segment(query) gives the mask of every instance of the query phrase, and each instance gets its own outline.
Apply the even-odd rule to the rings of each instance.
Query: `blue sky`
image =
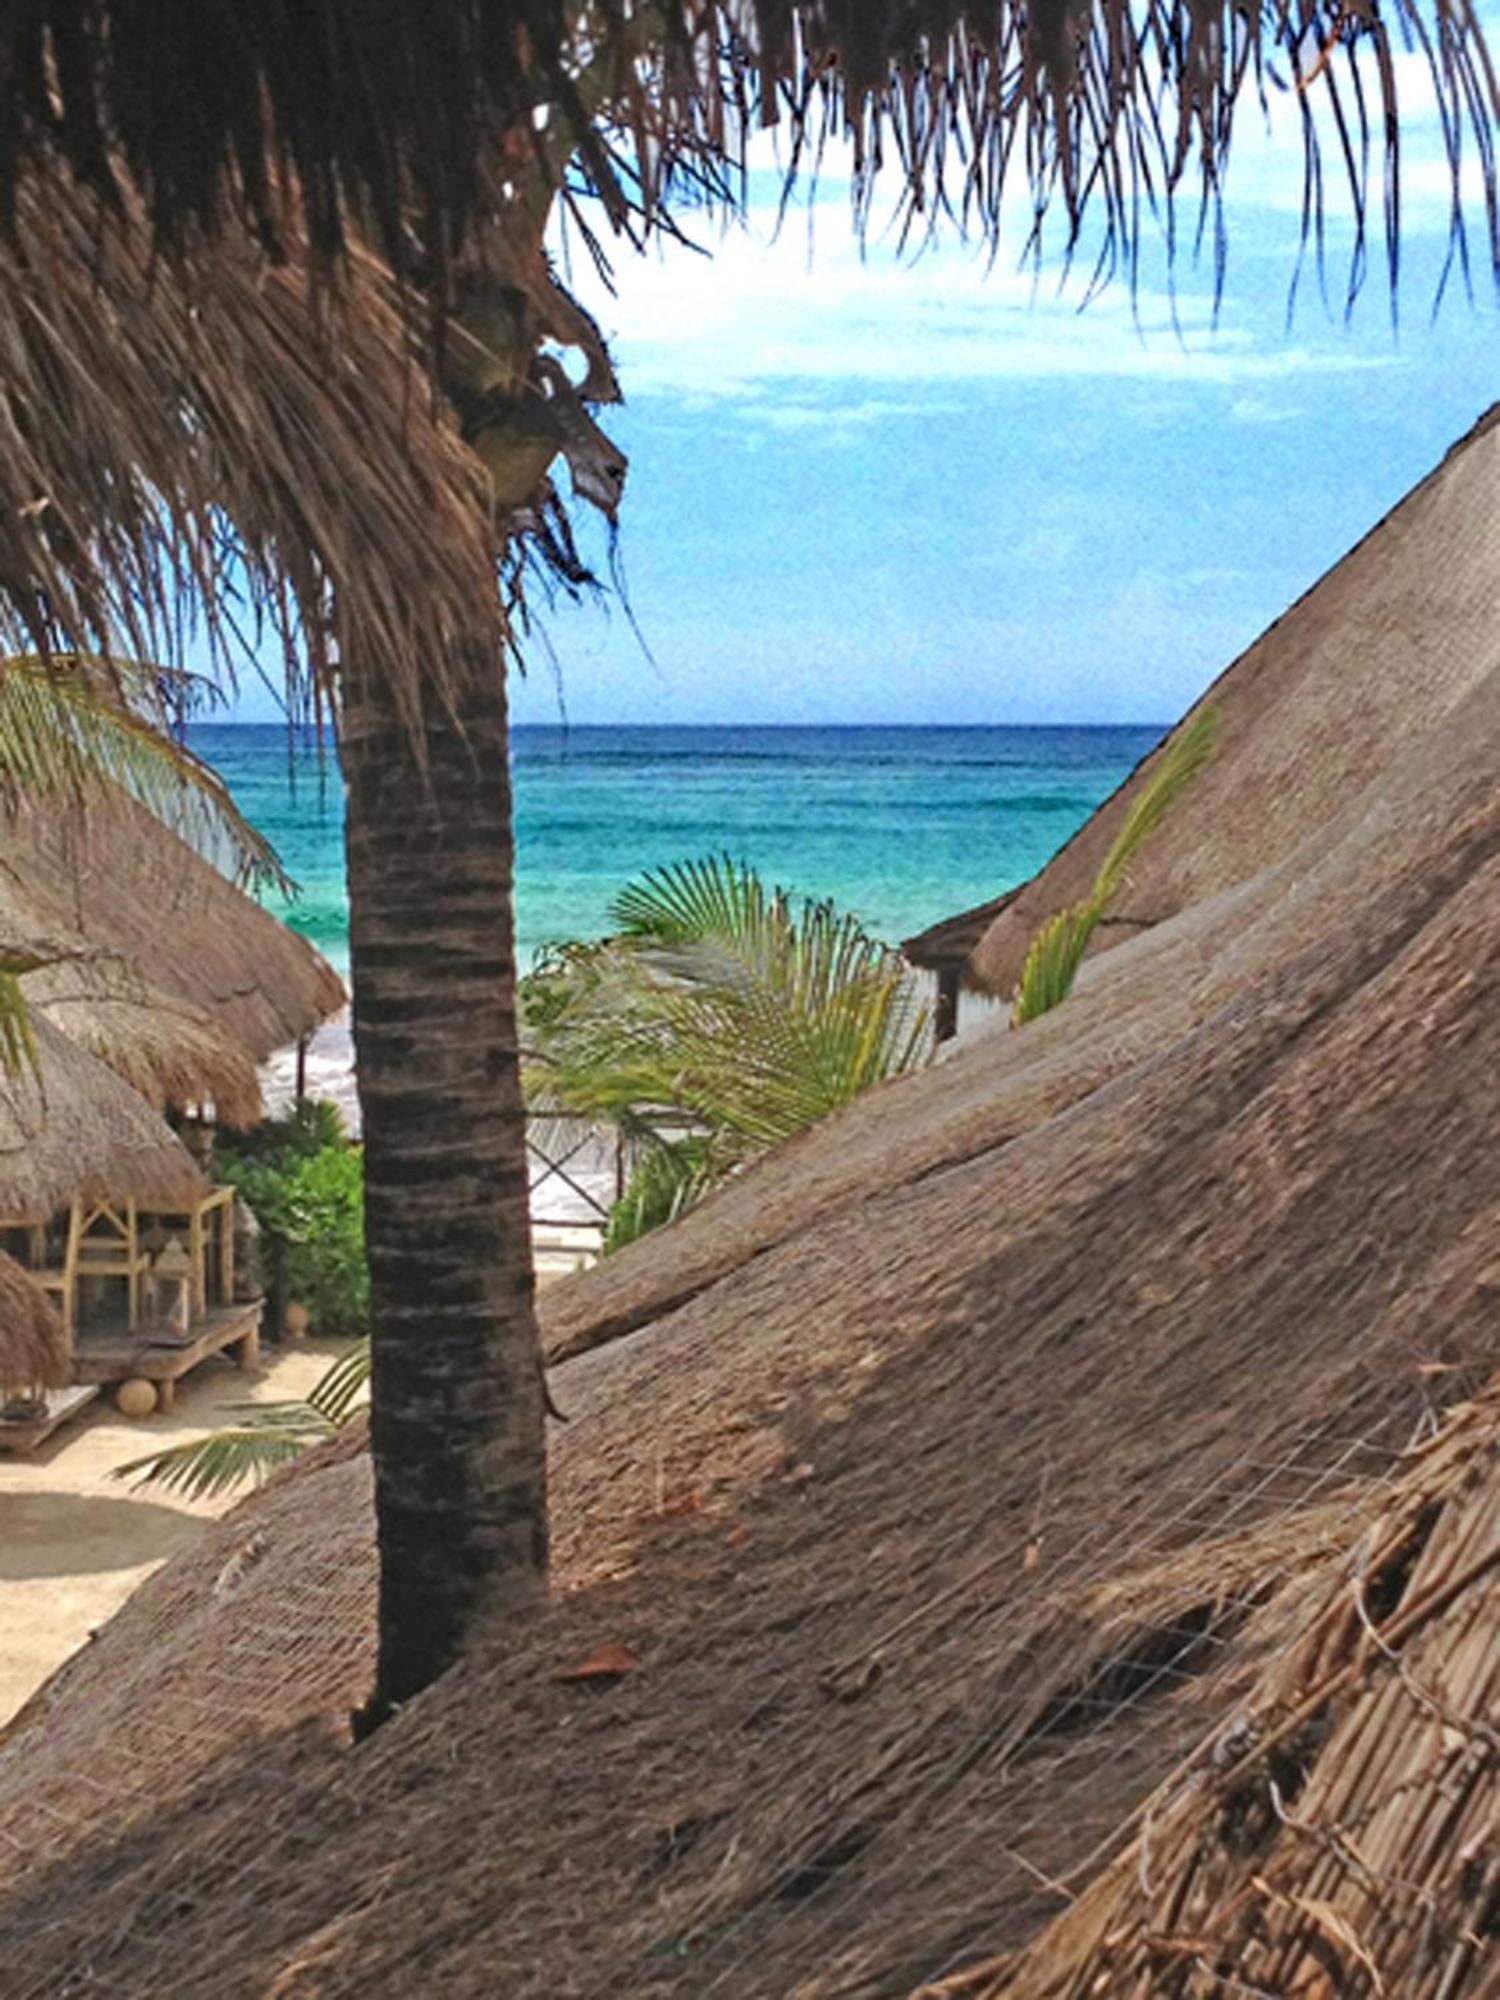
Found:
[[[1500,311],[1482,260],[1472,303],[1454,286],[1434,325],[1430,313],[1445,239],[1446,178],[1419,62],[1399,59],[1407,128],[1400,333],[1394,333],[1381,260],[1347,323],[1342,310],[1348,222],[1330,232],[1330,307],[1308,277],[1288,327],[1288,289],[1296,263],[1301,158],[1287,101],[1267,134],[1248,105],[1228,186],[1229,268],[1216,325],[1208,271],[1179,260],[1173,305],[1161,257],[1149,258],[1135,310],[1119,285],[1080,309],[1081,283],[1058,294],[1055,262],[1039,290],[1006,248],[994,263],[956,243],[905,260],[878,240],[862,256],[848,228],[845,186],[830,172],[817,205],[774,232],[771,173],[759,173],[746,226],[700,232],[709,253],[622,254],[612,296],[575,264],[570,277],[610,335],[628,405],[607,417],[632,462],[619,546],[649,661],[618,607],[560,608],[546,620],[555,667],[540,646],[513,702],[517,721],[625,722],[1000,722],[1168,720],[1374,522],[1500,394]],[[269,716],[265,697],[246,692],[242,716]],[[585,546],[604,561],[603,535],[585,531]]]

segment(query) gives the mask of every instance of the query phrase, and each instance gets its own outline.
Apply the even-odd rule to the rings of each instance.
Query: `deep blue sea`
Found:
[[[518,850],[518,939],[523,970],[545,941],[602,936],[609,930],[609,901],[635,874],[663,864],[722,852],[749,861],[768,879],[800,895],[829,896],[893,943],[1033,874],[1158,741],[1161,727],[643,727],[519,727],[513,744]],[[286,731],[275,726],[205,725],[191,731],[192,744],[227,778],[243,810],[274,843],[301,893],[282,913],[342,967],[348,965],[340,780],[306,745],[291,755]]]

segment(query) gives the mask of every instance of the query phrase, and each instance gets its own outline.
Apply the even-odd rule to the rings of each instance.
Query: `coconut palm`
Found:
[[[930,1023],[902,958],[825,900],[797,904],[743,863],[710,857],[653,871],[627,887],[611,907],[616,934],[599,947],[571,950],[542,973],[536,989],[543,1005],[528,1011],[528,1093],[533,1109],[616,1125],[638,1156],[632,1179],[611,1220],[605,1248],[613,1249],[680,1213],[725,1175],[836,1109],[873,1084],[916,1065],[928,1051]]]
[[[153,651],[148,640],[191,604],[225,659],[246,604],[284,637],[294,700],[335,712],[347,775],[353,987],[368,1167],[381,1614],[374,1720],[441,1672],[477,1618],[530,1602],[546,1583],[543,1408],[531,1290],[514,1011],[503,661],[526,551],[580,574],[547,468],[565,441],[580,450],[579,491],[614,506],[621,466],[589,433],[589,407],[614,393],[596,341],[553,282],[544,247],[559,203],[595,251],[671,226],[677,192],[725,199],[751,123],[781,119],[794,165],[847,136],[861,219],[885,164],[917,232],[945,213],[994,238],[1020,201],[1077,245],[1092,215],[1101,272],[1134,259],[1142,216],[1166,225],[1180,185],[1219,208],[1237,106],[1282,85],[1296,92],[1310,164],[1304,242],[1322,215],[1320,101],[1360,219],[1353,272],[1363,272],[1372,158],[1394,260],[1400,115],[1392,40],[1411,33],[1428,52],[1443,107],[1457,219],[1467,131],[1491,187],[1496,96],[1479,32],[1463,0],[1383,0],[1325,11],[1284,0],[1223,12],[1181,0],[895,5],[865,0],[581,0],[392,0],[375,11],[319,0],[295,10],[241,9],[228,39],[213,9],[130,9],[117,0],[39,0],[0,22],[8,116],[0,124],[0,390],[10,419],[0,465],[0,580],[17,644]],[[575,389],[542,352],[559,339],[585,356]],[[452,333],[477,298],[467,352]],[[447,392],[413,393],[419,368]]]

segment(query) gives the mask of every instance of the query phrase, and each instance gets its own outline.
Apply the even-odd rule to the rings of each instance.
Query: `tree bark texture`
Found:
[[[452,707],[427,684],[418,728],[376,676],[348,675],[343,724],[354,1027],[365,1149],[367,1250],[371,1277],[372,1419],[380,1577],[377,1685],[362,1724],[372,1728],[448,1668],[480,1620],[517,1612],[545,1591],[547,1558],[544,1404],[528,1220],[525,1126],[519,1078],[512,905],[513,847],[503,664],[490,654],[466,662]]]

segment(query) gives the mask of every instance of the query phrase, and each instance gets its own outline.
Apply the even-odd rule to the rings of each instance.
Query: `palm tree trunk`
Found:
[[[513,858],[503,669],[496,658],[469,661],[452,708],[425,682],[418,717],[401,713],[389,685],[355,672],[345,690],[344,739],[355,1039],[365,1143],[367,1248],[371,1275],[372,1423],[380,1570],[379,1648],[375,1690],[361,1723],[372,1728],[449,1667],[482,1617],[518,1612],[545,1592],[547,1561],[544,1398],[534,1311],[523,1109],[518,1075],[512,899]]]

